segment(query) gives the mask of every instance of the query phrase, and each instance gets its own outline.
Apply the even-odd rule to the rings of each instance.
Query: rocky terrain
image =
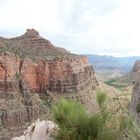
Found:
[[[6,38],[0,37],[0,140],[7,140],[12,137],[19,135],[31,121],[35,120],[45,114],[47,119],[47,117],[49,110],[44,104],[44,103],[40,98],[50,94],[54,97],[59,97],[63,96],[67,98],[80,100],[84,104],[92,102],[91,96],[98,85],[92,66],[88,62],[87,58],[85,57],[72,54],[64,49],[55,47],[49,40],[42,38],[36,30],[32,29],[28,29],[24,35],[17,37],[8,39]]]
[[[133,92],[131,100],[131,102],[129,110],[130,115],[136,120],[136,122],[140,124],[140,60],[137,60],[135,64],[132,71],[133,73],[133,86],[134,84],[133,88]]]
[[[47,120],[48,121],[42,120],[41,122],[38,118],[38,120],[27,128],[24,132],[22,136],[17,137],[10,139],[13,140],[40,140],[38,139],[43,140],[53,140],[53,137],[52,137],[58,129],[58,127],[54,122]]]

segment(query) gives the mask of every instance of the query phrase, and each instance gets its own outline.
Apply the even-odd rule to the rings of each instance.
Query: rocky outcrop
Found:
[[[16,77],[17,78],[21,78],[25,83],[25,84],[30,91],[41,93],[45,92],[47,90],[51,91],[49,92],[68,93],[79,92],[83,89],[88,85],[90,81],[94,81],[96,83],[91,86],[94,90],[97,84],[98,84],[96,80],[93,68],[90,66],[88,62],[86,57],[82,56],[75,55],[56,47],[49,41],[41,37],[38,32],[33,29],[28,29],[26,33],[22,36],[10,39],[6,39],[2,38],[0,41],[1,42],[6,45],[0,46],[1,58],[0,78],[4,81],[4,78],[9,78],[7,79],[11,80]],[[10,56],[6,53],[11,52]],[[5,77],[3,76],[8,75]],[[10,59],[12,60],[7,60]],[[4,69],[6,68],[7,70]],[[4,73],[7,72],[6,74]]]
[[[23,62],[22,63],[23,66],[21,74],[22,74],[22,77],[26,83],[28,87],[31,91],[38,92],[40,93],[45,92],[46,89],[50,91],[51,92],[66,93],[79,92],[82,88],[82,86],[86,85],[89,80],[96,80],[95,77],[93,69],[87,62],[85,58],[62,58],[60,59],[48,60],[40,60],[33,64],[31,60],[27,60]],[[95,86],[97,85],[92,85]]]
[[[42,102],[37,94],[35,94],[31,93],[25,83],[23,78],[22,77],[20,66],[21,66],[21,60],[13,54],[9,53],[4,53],[6,54],[1,54],[0,59],[0,129],[2,130],[0,133],[0,140],[8,139],[13,136],[16,135],[20,134],[24,128],[24,126],[26,123],[36,119],[45,113],[46,113],[47,116],[47,108],[42,103]]]
[[[91,100],[90,93],[91,95],[98,85],[93,69],[88,62],[86,57],[76,55],[62,49],[56,47],[49,41],[41,37],[38,32],[33,29],[28,29],[24,35],[14,38],[8,39],[4,38],[0,38],[0,105],[0,127],[2,127],[13,130],[15,126],[21,125],[31,121],[37,118],[47,110],[43,105],[42,102],[37,94],[38,94],[42,97],[49,93],[50,93],[56,96],[64,96],[67,98],[80,100],[83,103],[89,102]]]
[[[37,123],[34,123],[30,126],[28,127],[26,131],[24,131],[23,135],[19,137],[12,138],[11,140],[40,140],[38,139],[43,140],[54,140],[52,136],[51,138],[51,135],[54,135],[55,131],[56,133],[58,129],[58,126],[54,123],[53,122],[48,120],[46,122],[45,120],[41,121],[39,119],[35,122]]]
[[[133,119],[134,118],[140,125],[140,60],[137,60],[135,64],[132,71],[133,79],[133,86],[134,84],[133,89],[133,93],[131,98],[130,109],[129,107],[129,112]]]

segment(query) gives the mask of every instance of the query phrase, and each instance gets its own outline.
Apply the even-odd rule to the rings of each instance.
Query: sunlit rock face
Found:
[[[54,123],[51,121],[44,121],[46,120],[40,121],[39,119],[36,121],[37,122],[33,124],[26,129],[28,130],[25,130],[22,136],[12,138],[11,140],[54,140],[53,137],[50,136],[55,134],[54,133],[58,130],[58,126]]]
[[[129,112],[133,119],[134,118],[136,121],[140,126],[140,60],[137,60],[135,64],[132,71],[133,77],[133,92],[130,105]]]
[[[5,128],[8,138],[16,135],[21,133],[24,128],[23,126],[28,122],[37,119],[41,115],[45,113],[47,114],[47,109],[42,104],[39,96],[44,96],[48,93],[55,95],[59,95],[63,96],[67,98],[79,100],[84,104],[91,100],[90,93],[91,95],[98,85],[93,68],[89,64],[86,57],[73,54],[61,48],[56,47],[48,40],[41,37],[37,31],[33,29],[28,29],[26,33],[18,37],[13,38],[9,39],[0,37],[0,127]],[[0,134],[0,138],[4,139],[4,136]]]

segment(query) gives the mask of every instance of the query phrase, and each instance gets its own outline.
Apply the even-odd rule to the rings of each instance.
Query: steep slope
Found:
[[[133,73],[133,85],[134,83],[133,91],[133,96],[132,94],[131,102],[129,110],[130,115],[140,124],[140,115],[139,117],[140,111],[140,60],[137,60],[135,64],[132,71]]]
[[[130,83],[131,85],[132,81],[132,77],[133,79],[132,75],[133,75],[131,71],[130,72],[120,77],[116,78],[116,81],[119,83]]]
[[[2,134],[0,132],[0,139],[7,139],[16,135],[20,133],[19,125],[21,129],[21,126],[39,117],[44,114],[47,116],[48,111],[40,98],[41,97],[46,96],[46,94],[51,94],[54,96],[63,96],[67,98],[80,100],[84,104],[85,104],[92,100],[91,96],[98,85],[92,66],[88,62],[86,57],[76,55],[72,54],[64,49],[55,47],[51,42],[41,37],[38,32],[33,29],[28,29],[24,35],[14,38],[9,39],[0,37],[0,127]]]

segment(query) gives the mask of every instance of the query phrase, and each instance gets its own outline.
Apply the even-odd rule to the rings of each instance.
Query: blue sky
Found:
[[[48,39],[57,46],[65,48],[75,53],[82,54],[101,54],[119,56],[125,56],[140,55],[140,15],[140,1],[138,0],[75,0],[0,0],[0,36],[9,37],[17,36],[23,34],[27,28],[33,28],[39,31],[41,36],[43,36]]]

